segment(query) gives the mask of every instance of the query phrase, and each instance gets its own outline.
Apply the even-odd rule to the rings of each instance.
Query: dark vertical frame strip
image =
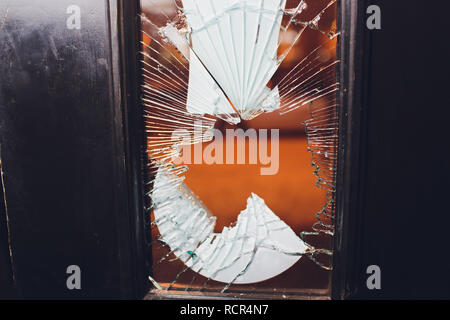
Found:
[[[149,288],[148,275],[151,267],[150,218],[146,210],[148,206],[144,185],[146,174],[145,166],[146,162],[146,143],[143,113],[143,108],[140,97],[141,93],[140,86],[141,81],[140,76],[140,1],[118,0],[116,3],[118,11],[117,30],[118,51],[120,70],[120,92],[124,129],[124,139],[127,157],[127,175],[129,195],[129,209],[133,214],[130,226],[132,246],[130,258],[132,262],[135,276],[133,285],[138,298],[142,298],[147,292]]]
[[[359,269],[361,254],[361,209],[363,196],[365,143],[366,139],[365,124],[367,120],[367,114],[364,109],[364,93],[367,83],[364,79],[370,52],[369,47],[370,41],[365,22],[365,11],[369,1],[340,0],[338,18],[341,32],[338,52],[340,61],[339,80],[341,86],[340,95],[339,134],[336,191],[336,212],[332,283],[332,299],[345,299],[354,296],[359,285],[360,275]]]
[[[119,214],[116,221],[118,236],[117,247],[119,251],[120,260],[123,267],[120,275],[123,298],[142,298],[147,293],[149,284],[148,275],[150,267],[149,220],[146,214],[144,183],[145,177],[145,143],[143,110],[140,100],[139,45],[140,25],[140,1],[108,0],[108,14],[111,55],[111,85],[112,89],[111,103],[117,105],[114,121],[118,121],[114,127],[118,138],[116,144],[117,154],[124,154],[124,158],[116,159],[118,168],[125,164],[125,171],[117,172],[126,183],[127,207],[123,209],[128,215]],[[117,194],[118,197],[123,196],[123,194]]]
[[[14,275],[12,265],[12,259],[9,235],[9,231],[7,213],[7,209],[6,198],[4,194],[4,186],[2,174],[1,151],[1,144],[0,146],[0,299],[10,299],[15,297],[14,286]]]

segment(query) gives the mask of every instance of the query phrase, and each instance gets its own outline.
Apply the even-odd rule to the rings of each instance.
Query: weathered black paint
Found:
[[[135,82],[129,83],[130,76],[126,56],[137,46],[137,2],[76,0],[44,0],[37,2],[16,0],[0,2],[0,122],[1,154],[4,176],[15,280],[18,296],[22,298],[132,298],[143,296],[146,286],[144,258],[140,251],[143,246],[143,211],[140,173],[142,169],[140,153],[143,139],[132,141],[143,126],[135,126],[138,118],[137,93]],[[73,264],[80,265],[82,272],[82,290],[67,290],[66,285],[66,267]],[[68,30],[66,26],[67,6],[76,4],[81,7],[81,30]],[[123,41],[125,31],[135,45],[125,50]],[[120,15],[126,11],[129,19],[123,20]]]

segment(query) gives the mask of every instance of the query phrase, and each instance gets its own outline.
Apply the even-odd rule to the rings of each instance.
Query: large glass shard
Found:
[[[326,271],[330,269],[330,242],[324,236],[333,236],[335,159],[337,132],[337,113],[336,92],[339,88],[336,78],[336,8],[334,0],[299,1],[295,0],[142,0],[142,90],[148,140],[149,178],[148,191],[152,204],[152,231],[154,259],[152,281],[156,288],[166,290],[215,290],[225,292],[231,290],[253,290],[261,283],[261,287],[299,264],[305,255]],[[298,109],[308,109],[311,117],[304,122],[309,150],[313,156],[314,173],[318,178],[316,186],[326,191],[326,198],[311,231],[294,230],[272,211],[262,198],[252,192],[248,198],[246,208],[236,215],[236,222],[218,232],[214,230],[217,218],[191,190],[184,180],[189,165],[179,165],[173,160],[186,152],[185,146],[202,144],[214,139],[214,129],[223,121],[232,126],[254,119],[263,114],[297,115]],[[312,48],[301,44],[302,38],[314,39]],[[280,290],[276,284],[272,289]]]
[[[226,283],[250,283],[263,281],[277,275],[292,266],[306,252],[307,247],[299,237],[265,205],[264,201],[253,193],[247,201],[247,208],[240,213],[235,226],[229,228],[225,227],[221,233],[213,233],[215,218],[184,183],[178,184],[173,183],[176,179],[172,179],[161,169],[157,174],[152,195],[154,206],[154,223],[158,228],[163,242],[168,245],[172,253],[188,267],[209,279]]]
[[[260,105],[267,95],[266,85],[277,68],[277,51],[278,37],[285,5],[285,0],[266,1],[214,1],[210,0],[201,2],[193,0],[182,0],[183,8],[190,30],[190,43],[196,54],[223,89],[243,119],[248,119],[258,110]]]

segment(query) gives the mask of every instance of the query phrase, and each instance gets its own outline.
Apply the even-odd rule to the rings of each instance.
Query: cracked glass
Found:
[[[336,49],[339,34],[336,29],[336,0],[141,0],[142,22],[141,56],[142,98],[147,138],[148,180],[146,184],[150,204],[152,251],[151,283],[155,294],[190,294],[236,296],[275,295],[286,298],[302,295],[327,295],[330,287],[334,206],[338,112],[336,70],[338,63]]]

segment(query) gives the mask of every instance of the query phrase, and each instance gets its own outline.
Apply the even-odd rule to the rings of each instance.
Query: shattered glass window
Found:
[[[337,95],[339,88],[336,78],[337,59],[336,0],[141,0],[142,40],[142,98],[147,138],[148,172],[147,190],[151,205],[152,266],[150,279],[155,294],[220,294],[225,296],[276,295],[286,298],[302,295],[328,295],[330,287],[334,206],[338,112]]]

